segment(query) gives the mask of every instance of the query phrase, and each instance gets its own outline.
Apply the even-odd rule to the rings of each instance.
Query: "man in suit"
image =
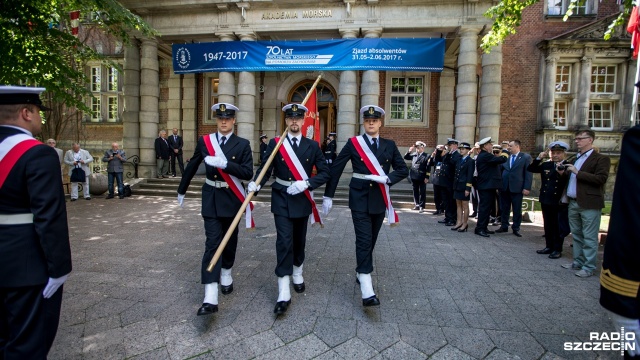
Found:
[[[204,302],[197,312],[198,316],[211,314],[218,311],[218,289],[219,283],[224,296],[234,291],[231,270],[235,260],[238,234],[238,227],[235,228],[220,258],[210,272],[206,270],[243,203],[245,194],[241,180],[250,180],[253,174],[253,161],[249,141],[239,137],[233,133],[238,108],[231,104],[219,103],[211,106],[216,115],[217,132],[199,138],[195,151],[182,177],[178,190],[178,204],[183,207],[184,198],[193,177],[196,173],[201,162],[205,161],[206,177],[202,190],[202,206],[201,213],[203,218],[206,237],[205,248],[201,264],[201,282],[205,287]]]
[[[0,250],[0,359],[45,359],[55,339],[59,321],[63,289],[63,285],[72,269],[67,216],[58,155],[54,149],[32,138],[41,132],[42,121],[40,111],[50,110],[43,105],[39,97],[44,88],[30,88],[18,86],[0,86],[0,157],[3,161],[0,171]]]
[[[335,159],[337,155],[337,146],[335,138],[336,137],[336,133],[334,132],[330,132],[328,136],[328,141],[326,145],[326,147],[324,151],[325,160],[326,160],[328,164],[333,164],[332,163]]]
[[[160,130],[158,138],[155,139],[154,147],[155,147],[157,167],[157,178],[166,178],[168,173],[169,165],[169,160],[171,156],[171,150],[169,144],[167,140],[167,134],[165,130]]]
[[[443,201],[445,205],[445,219],[439,221],[437,222],[443,224],[446,226],[456,226],[457,206],[453,195],[453,191],[456,165],[461,157],[458,147],[459,141],[455,139],[449,138],[447,144],[448,148],[444,151],[443,155],[442,166],[440,174],[443,193]]]
[[[373,253],[380,229],[387,213],[389,224],[396,224],[398,220],[389,197],[389,187],[406,178],[408,174],[408,169],[395,143],[391,140],[380,138],[379,131],[385,111],[376,105],[366,105],[359,110],[364,123],[365,134],[351,138],[345,145],[337,157],[331,169],[331,176],[324,193],[323,202],[323,213],[328,214],[332,206],[332,199],[335,194],[339,179],[348,161],[350,161],[354,172],[349,185],[349,206],[352,216],[356,239],[356,277],[361,289],[363,306],[376,306],[380,304],[379,300],[373,290],[371,274],[373,270]]]
[[[252,181],[247,187],[250,192],[258,191],[260,187],[264,186],[273,172],[277,179],[272,185],[271,208],[274,218],[277,235],[276,243],[277,261],[275,273],[278,278],[279,295],[274,310],[275,314],[280,315],[286,312],[291,301],[290,288],[290,277],[292,277],[294,290],[299,294],[305,291],[303,272],[308,217],[313,213],[312,222],[321,222],[311,191],[326,183],[329,178],[329,168],[318,143],[303,136],[301,130],[304,120],[304,115],[308,110],[305,106],[298,104],[288,104],[283,107],[288,132],[277,154],[259,185]],[[271,139],[266,154],[271,154],[277,145],[276,139]],[[266,164],[262,163],[256,172],[256,178]],[[316,176],[311,177],[314,165],[317,171]]]
[[[79,168],[83,170],[85,175],[85,180],[83,184],[83,193],[85,200],[91,200],[89,189],[89,176],[91,173],[89,163],[93,162],[93,158],[88,151],[81,149],[78,143],[72,143],[72,149],[67,151],[64,158],[64,162],[70,167],[69,174],[71,176],[74,168]],[[70,196],[72,202],[78,200],[78,186],[79,182],[71,182],[71,192]]]
[[[168,142],[171,152],[170,168],[172,175],[172,177],[176,177],[177,173],[176,166],[176,160],[177,158],[180,169],[180,173],[184,175],[183,154],[183,141],[182,137],[178,135],[178,129],[173,127],[173,135],[168,138]]]
[[[510,153],[509,160],[503,164],[502,179],[502,189],[500,193],[501,205],[501,228],[495,231],[498,233],[503,233],[508,232],[509,220],[509,215],[512,210],[513,216],[512,231],[515,236],[521,237],[520,231],[520,227],[522,219],[522,204],[523,196],[528,196],[530,192],[533,175],[527,169],[532,160],[530,155],[520,151],[521,142],[518,140],[513,140],[508,143]]]
[[[412,161],[410,172],[410,176],[413,188],[414,204],[414,210],[419,210],[419,212],[423,214],[426,200],[426,185],[428,181],[426,169],[429,157],[424,151],[426,144],[421,141],[416,141],[415,146],[411,146],[403,159]]]
[[[102,159],[103,162],[107,162],[108,184],[108,194],[106,199],[110,199],[114,198],[114,177],[117,183],[119,200],[124,198],[123,169],[123,163],[126,162],[126,155],[124,151],[119,149],[119,143],[114,142],[111,149],[106,151]]]
[[[491,204],[495,202],[496,194],[496,190],[502,187],[501,166],[507,161],[506,157],[492,154],[493,148],[490,136],[479,141],[480,151],[476,159],[477,179],[477,187],[479,195],[479,202],[478,219],[475,231],[474,233],[483,237],[488,237],[495,232],[488,230],[489,217],[490,217]]]
[[[604,250],[600,283],[601,287],[600,304],[609,311],[614,324],[617,329],[624,327],[626,335],[634,332],[636,338],[627,342],[635,345],[635,349],[626,349],[625,359],[640,358],[640,263],[637,258],[640,253],[640,239],[637,235],[637,227],[640,222],[640,213],[637,208],[640,201],[640,192],[631,189],[635,189],[640,171],[640,125],[636,125],[625,133],[622,141],[621,154],[615,184],[607,240]]]
[[[592,276],[596,268],[598,244],[598,235],[601,217],[601,210],[604,206],[604,187],[609,176],[610,158],[599,153],[592,147],[595,139],[595,133],[591,130],[577,130],[575,134],[575,141],[578,151],[576,159],[565,167],[570,174],[566,194],[569,199],[569,223],[573,237],[573,262],[563,265],[564,268],[578,270],[575,275],[583,278]]]
[[[528,172],[541,174],[541,186],[539,194],[539,200],[541,205],[544,223],[545,237],[546,244],[545,248],[535,251],[539,254],[549,254],[549,258],[556,259],[561,257],[564,237],[561,237],[559,226],[560,203],[567,180],[566,172],[563,171],[565,154],[569,148],[568,144],[561,141],[555,141],[548,145],[549,152],[543,151],[538,156],[527,168]],[[547,156],[547,152],[552,161],[541,162]],[[559,168],[564,174],[562,175],[555,169]]]

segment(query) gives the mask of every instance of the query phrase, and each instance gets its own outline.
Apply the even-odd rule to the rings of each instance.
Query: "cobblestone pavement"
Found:
[[[309,227],[304,275],[307,290],[301,295],[292,291],[292,303],[286,315],[276,318],[272,311],[278,294],[275,267],[275,229],[268,203],[256,203],[256,231],[240,230],[236,264],[233,269],[234,293],[220,296],[218,314],[197,318],[196,311],[203,301],[203,287],[200,283],[200,263],[205,240],[199,200],[186,199],[185,208],[178,208],[175,199],[135,196],[121,200],[98,199],[68,203],[74,269],[65,286],[61,322],[50,359],[359,359],[587,359],[620,357],[617,352],[563,351],[563,343],[589,340],[589,333],[614,331],[605,311],[598,305],[599,285],[597,276],[581,279],[559,266],[569,261],[571,250],[566,243],[563,259],[553,260],[534,252],[543,246],[542,228],[528,223],[522,226],[523,239],[509,234],[492,235],[488,240],[473,234],[473,223],[467,233],[459,233],[436,223],[441,217],[406,210],[400,211],[401,226],[383,225],[375,252],[373,283],[382,305],[374,308],[362,308],[359,287],[355,282],[355,251],[353,227],[349,208],[337,207],[328,215],[325,228]]]

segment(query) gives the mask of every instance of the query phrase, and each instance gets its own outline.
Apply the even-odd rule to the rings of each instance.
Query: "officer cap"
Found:
[[[452,138],[448,138],[447,141],[447,145],[454,144],[459,144],[459,141],[457,140]]]
[[[496,144],[492,146],[493,150],[500,150],[502,149],[500,145]]]
[[[420,141],[416,141],[415,146],[419,146],[424,147],[427,145],[424,142]]]
[[[282,110],[285,114],[285,117],[293,117],[295,118],[304,117],[304,115],[308,110],[304,105],[292,103],[293,104],[288,104],[283,107]]]
[[[548,148],[551,150],[559,150],[566,151],[569,149],[569,145],[567,143],[560,141],[555,141],[550,144],[549,144]]]
[[[44,106],[39,96],[46,88],[17,86],[4,86],[0,86],[0,105],[32,104],[39,107],[43,111],[48,111],[52,109]]]
[[[508,145],[509,143],[509,141],[502,141],[501,144],[504,145]]]
[[[471,145],[470,144],[465,142],[461,142],[460,144],[460,148],[467,149],[471,149]]]
[[[370,118],[380,118],[385,115],[385,111],[381,108],[377,106],[373,105],[366,105],[361,108],[360,111],[361,116],[365,119]]]
[[[263,134],[261,134],[260,137],[260,139],[267,138],[267,135]]]
[[[234,118],[235,116],[235,112],[239,110],[237,107],[231,104],[227,103],[218,103],[213,105],[211,109],[216,112],[216,117],[221,118]]]
[[[335,138],[336,134],[335,132],[331,132],[330,131],[329,136],[334,136]]]
[[[487,143],[492,143],[491,138],[492,137],[487,137],[482,139],[477,143],[481,146],[486,144]]]

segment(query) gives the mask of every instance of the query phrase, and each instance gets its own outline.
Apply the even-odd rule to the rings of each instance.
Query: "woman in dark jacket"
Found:
[[[457,210],[457,218],[456,225],[450,229],[452,230],[462,232],[467,231],[468,227],[470,191],[471,191],[473,176],[475,169],[475,162],[469,155],[472,146],[468,143],[462,142],[459,147],[459,151],[462,156],[458,161],[455,168],[454,189],[454,199],[456,200]]]

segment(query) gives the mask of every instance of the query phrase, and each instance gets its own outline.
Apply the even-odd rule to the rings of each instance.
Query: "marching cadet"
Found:
[[[258,191],[275,172],[276,180],[272,185],[271,208],[274,218],[277,234],[276,244],[277,262],[275,273],[278,278],[279,295],[273,312],[278,315],[285,313],[291,303],[290,286],[290,276],[292,277],[294,290],[298,293],[305,292],[305,283],[302,275],[305,255],[307,224],[312,213],[311,223],[321,223],[320,215],[313,199],[313,190],[326,183],[329,177],[329,169],[318,143],[301,135],[301,128],[304,122],[304,115],[308,110],[305,106],[298,104],[288,104],[282,108],[288,128],[288,133],[279,150],[278,154],[270,165],[259,186],[254,182],[264,166],[264,161],[257,171],[254,180],[248,184],[248,191],[253,192]],[[279,139],[271,139],[268,146],[267,155],[272,153]],[[316,176],[311,177],[314,165],[317,170]]]
[[[555,141],[548,145],[549,151],[542,151],[535,160],[527,167],[527,171],[541,174],[541,185],[539,196],[543,215],[546,245],[544,249],[535,251],[539,254],[548,254],[550,259],[557,259],[561,257],[564,237],[561,237],[559,227],[559,219],[560,203],[564,189],[568,181],[568,177],[563,164],[565,157],[565,153],[569,149],[569,145],[561,141]],[[542,162],[549,152],[551,161]]]
[[[473,175],[475,171],[475,161],[468,155],[471,150],[471,145],[465,142],[461,142],[459,150],[461,156],[455,168],[456,169],[454,181],[453,194],[457,207],[457,221],[455,226],[450,229],[459,232],[464,232],[468,230],[469,207],[469,203],[472,186]]]
[[[223,295],[233,292],[233,283],[231,269],[235,261],[238,233],[238,227],[235,228],[221,256],[210,273],[206,270],[245,199],[245,191],[241,180],[250,180],[253,174],[253,159],[249,141],[234,134],[237,107],[227,103],[216,103],[211,108],[216,113],[217,132],[200,137],[193,155],[185,170],[178,189],[178,204],[183,207],[184,198],[193,177],[196,173],[200,164],[204,159],[206,171],[206,179],[202,191],[202,206],[201,213],[203,218],[206,237],[205,248],[201,265],[201,283],[205,285],[205,294],[203,303],[196,315],[208,315],[218,311],[218,284]],[[247,205],[246,216],[246,227],[253,227],[251,216],[251,207]]]
[[[456,223],[456,215],[457,209],[455,200],[453,194],[455,171],[456,165],[461,156],[458,150],[459,141],[455,139],[449,138],[447,143],[448,151],[444,153],[443,157],[441,170],[440,174],[442,182],[444,192],[443,197],[443,201],[445,205],[445,219],[439,221],[437,222],[443,224],[446,226],[454,226]]]
[[[329,132],[329,140],[324,151],[324,153],[325,159],[328,164],[332,164],[336,157],[337,150],[337,146],[335,138],[337,133],[333,132]]]
[[[387,213],[389,224],[396,224],[398,220],[397,215],[393,209],[389,193],[389,187],[407,177],[408,169],[395,143],[391,140],[380,138],[379,133],[385,111],[376,105],[366,105],[359,110],[364,123],[365,134],[353,137],[347,142],[337,157],[331,169],[331,177],[326,187],[323,199],[323,213],[328,214],[332,207],[332,199],[335,193],[339,179],[347,162],[351,161],[353,173],[349,186],[349,206],[351,210],[356,239],[356,277],[361,289],[363,306],[375,306],[380,304],[379,300],[373,290],[371,275],[373,268],[373,252],[379,231]],[[389,172],[392,166],[394,171]]]
[[[502,185],[501,164],[507,161],[507,157],[496,155],[492,152],[492,147],[491,138],[487,137],[479,141],[480,148],[480,152],[476,159],[477,181],[479,196],[479,206],[478,217],[475,234],[485,237],[488,237],[495,232],[488,230],[488,226],[491,206],[496,202],[496,192]]]
[[[54,341],[59,323],[63,285],[72,269],[67,216],[58,155],[54,149],[34,139],[41,131],[42,122],[40,111],[51,110],[42,105],[39,94],[46,89],[15,86],[0,86],[0,160],[0,233],[2,237],[0,244],[0,359],[45,359]]]

